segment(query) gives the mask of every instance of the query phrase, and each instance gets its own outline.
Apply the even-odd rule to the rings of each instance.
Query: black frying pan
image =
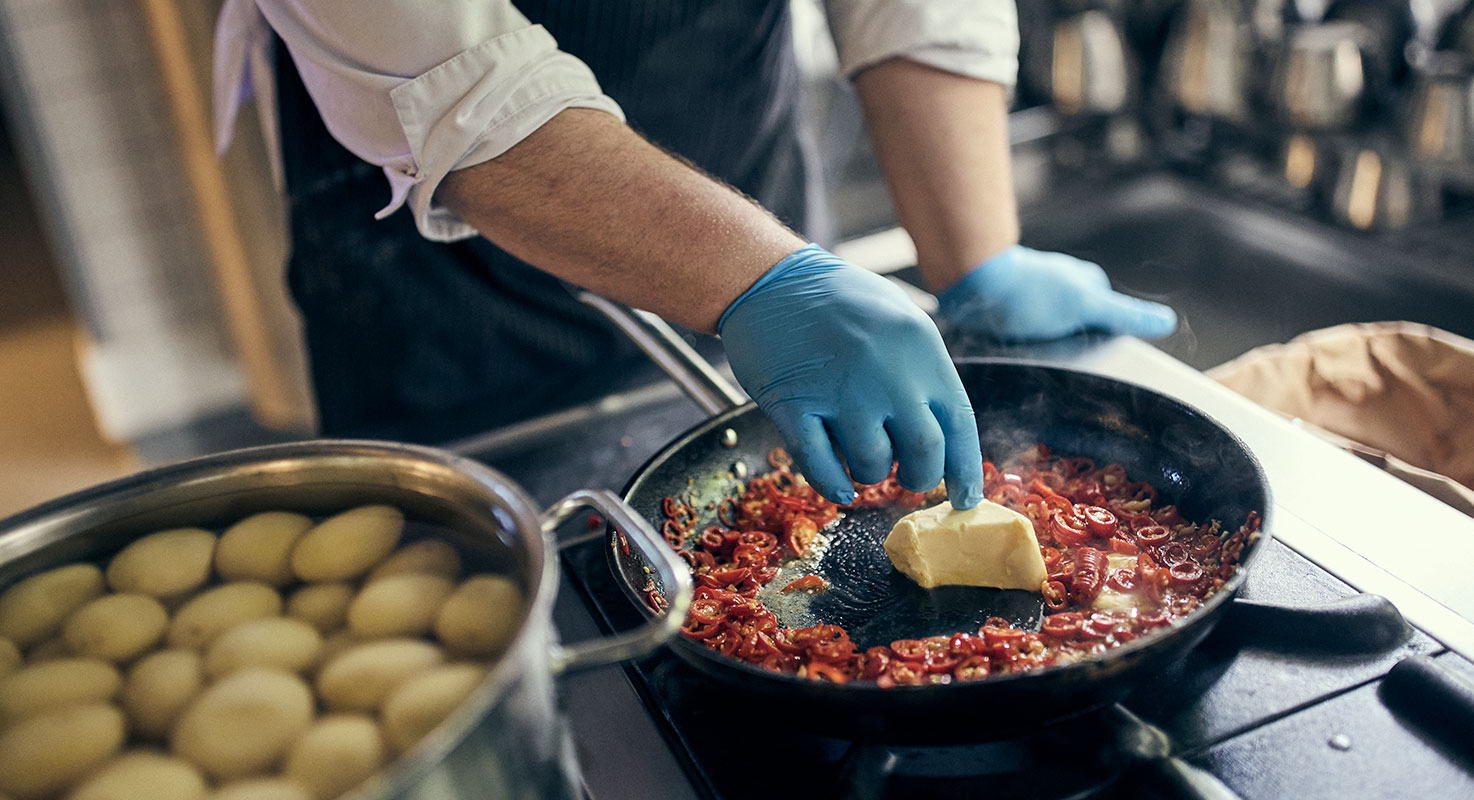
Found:
[[[1121,463],[1132,478],[1153,483],[1163,503],[1175,503],[1192,521],[1221,520],[1228,531],[1238,528],[1253,511],[1263,515],[1267,532],[1271,507],[1268,485],[1259,463],[1241,440],[1198,410],[1146,388],[1100,376],[1041,364],[988,359],[959,360],[958,368],[978,415],[984,457],[998,461],[1035,442],[1045,442],[1057,456],[1088,456],[1100,463]],[[1198,610],[1179,623],[1092,660],[969,683],[883,688],[867,683],[830,684],[769,672],[718,654],[681,637],[669,645],[681,658],[726,689],[721,695],[847,739],[897,743],[966,740],[1017,735],[1042,724],[1117,700],[1173,663],[1210,631],[1242,584],[1248,567],[1269,541],[1267,533],[1245,549],[1240,571]],[[1044,610],[1038,593],[970,587],[920,588],[893,568],[880,545],[900,511],[864,510],[846,514],[819,563],[783,573],[759,595],[784,627],[798,627],[824,622],[842,624],[861,649],[893,640],[976,629],[989,616],[1001,616],[1026,629],[1036,629]],[[707,505],[735,492],[741,476],[767,470],[767,453],[783,443],[774,426],[751,403],[721,414],[687,432],[656,455],[630,480],[624,499],[657,527],[663,522],[662,501],[671,494],[691,501],[698,514],[698,530],[716,519]],[[651,577],[637,551],[625,554],[612,534],[608,553],[628,596],[649,613],[641,592]],[[825,592],[780,594],[777,590],[794,577],[812,572],[829,581]]]

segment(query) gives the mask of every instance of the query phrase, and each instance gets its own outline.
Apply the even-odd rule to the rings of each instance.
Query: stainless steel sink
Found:
[[[1037,248],[1063,251],[1101,263],[1118,289],[1172,304],[1185,324],[1158,347],[1199,369],[1214,366],[1257,346],[1286,340],[1303,332],[1346,322],[1404,320],[1426,323],[1474,339],[1474,221],[1446,224],[1432,232],[1373,235],[1343,230],[1250,200],[1230,198],[1214,187],[1170,173],[1150,173],[1101,185],[1082,184],[1054,193],[1023,208],[1024,243]]]

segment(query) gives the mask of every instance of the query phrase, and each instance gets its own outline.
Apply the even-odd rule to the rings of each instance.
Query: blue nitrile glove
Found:
[[[872,484],[884,479],[895,460],[898,480],[907,489],[926,492],[945,476],[949,498],[956,508],[973,507],[983,495],[979,438],[970,401],[935,325],[921,309],[887,279],[850,264],[816,245],[809,245],[784,258],[730,305],[717,325],[736,378],[778,428],[803,474],[823,496],[842,505],[854,501],[854,489],[828,438],[833,433],[855,483]]]
[[[953,327],[1012,341],[1033,341],[1060,338],[1086,330],[1128,334],[1143,338],[1162,338],[1173,332],[1178,321],[1175,312],[1167,306],[1117,293],[1111,289],[1107,275],[1099,265],[1060,253],[1038,251],[1016,245],[987,260],[939,295],[938,315]]]

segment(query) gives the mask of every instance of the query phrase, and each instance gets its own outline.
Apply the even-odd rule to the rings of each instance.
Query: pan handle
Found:
[[[715,416],[749,402],[746,396],[729,382],[661,318],[649,312],[624,306],[585,290],[577,295],[578,299],[602,313],[643,351],[710,415]]]
[[[609,637],[563,646],[556,646],[549,660],[554,674],[607,665],[647,654],[675,635],[685,621],[692,594],[692,581],[688,567],[651,527],[648,523],[615,495],[607,490],[579,490],[557,502],[542,515],[542,527],[545,535],[553,535],[558,526],[583,508],[594,508],[630,539],[661,579],[666,590],[667,609],[636,629]]]
[[[1120,704],[1116,704],[1107,711],[1116,724],[1118,751],[1127,758],[1153,768],[1174,787],[1181,796],[1195,800],[1241,800],[1240,796],[1215,776],[1175,755],[1175,748],[1165,732],[1140,718]]]

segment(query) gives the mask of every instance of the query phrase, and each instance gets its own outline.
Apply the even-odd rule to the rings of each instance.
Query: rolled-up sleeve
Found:
[[[380,218],[408,204],[422,236],[443,242],[473,236],[476,231],[434,200],[434,191],[449,172],[494,158],[512,147],[562,110],[573,107],[597,108],[623,118],[619,105],[603,93],[591,71],[580,60],[559,50],[551,34],[531,23],[506,0],[473,0],[451,4],[426,4],[419,0],[384,0],[368,5],[352,0],[256,0],[264,16],[289,49],[306,86],[332,135],[355,155],[384,169],[390,185],[390,199]]]
[[[824,0],[826,12],[839,56],[842,73],[851,77],[868,67],[893,57],[904,57],[950,72],[1013,86],[1017,79],[1019,38],[1015,0]]]

